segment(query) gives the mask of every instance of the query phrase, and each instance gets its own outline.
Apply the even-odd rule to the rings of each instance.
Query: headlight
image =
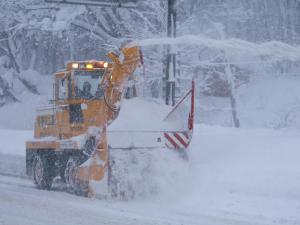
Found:
[[[79,68],[79,64],[77,63],[72,63],[72,69],[78,69]]]

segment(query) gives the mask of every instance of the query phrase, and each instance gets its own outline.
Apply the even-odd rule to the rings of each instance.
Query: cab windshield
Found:
[[[81,71],[77,70],[79,71],[74,71],[75,83],[75,97],[78,98],[83,99],[102,98],[104,93],[100,83],[104,73],[104,70],[85,71],[83,70]]]

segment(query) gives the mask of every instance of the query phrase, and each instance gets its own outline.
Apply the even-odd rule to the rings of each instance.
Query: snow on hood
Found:
[[[109,131],[158,131],[163,129],[162,122],[167,114],[171,111],[171,107],[165,105],[153,100],[146,100],[139,98],[134,98],[127,100],[123,100],[121,107],[120,112],[116,120],[112,122],[112,123],[108,128]]]
[[[140,98],[136,98],[132,99],[123,101],[121,107],[120,112],[117,118],[108,128],[108,142],[111,148],[120,148],[159,147],[162,145],[161,138],[161,131],[165,130],[165,124],[163,121],[165,117],[172,108],[156,101],[152,100],[144,100]]]

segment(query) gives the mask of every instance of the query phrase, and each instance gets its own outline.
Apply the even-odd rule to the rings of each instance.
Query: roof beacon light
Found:
[[[93,69],[93,64],[86,64],[86,69]]]
[[[72,63],[72,69],[78,69],[79,68],[79,64],[77,63]]]

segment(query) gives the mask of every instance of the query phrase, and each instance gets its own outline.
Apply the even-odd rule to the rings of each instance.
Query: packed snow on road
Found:
[[[0,224],[79,224],[265,224],[300,224],[299,212],[300,208],[299,193],[300,184],[299,161],[300,153],[298,147],[300,143],[299,133],[291,131],[276,131],[264,129],[237,129],[214,126],[197,125],[194,132],[194,137],[189,150],[189,161],[181,161],[174,152],[167,152],[169,158],[156,174],[159,181],[158,192],[152,195],[127,201],[111,199],[85,198],[75,196],[61,190],[59,185],[55,185],[51,191],[36,190],[30,179],[24,178],[24,141],[32,135],[32,131],[21,131],[1,130],[1,143],[5,143],[8,134],[14,135],[14,141],[1,147],[1,165],[6,165],[6,170],[0,177]],[[141,185],[133,187],[137,189],[145,187]]]

